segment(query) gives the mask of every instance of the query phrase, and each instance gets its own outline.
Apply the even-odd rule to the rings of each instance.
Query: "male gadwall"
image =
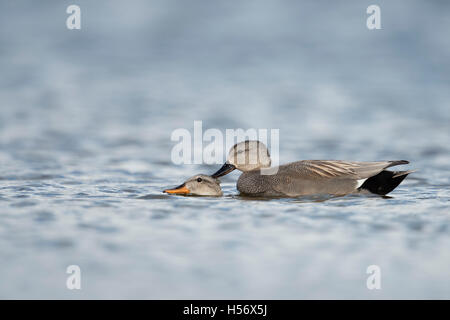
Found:
[[[222,191],[220,185],[220,181],[216,178],[206,175],[199,174],[190,178],[185,182],[181,185],[175,188],[171,189],[167,189],[162,192],[172,194],[187,194],[191,195],[214,196],[222,196]]]
[[[258,141],[244,141],[233,146],[230,151],[226,162],[212,177],[217,178],[237,169],[243,172],[238,179],[237,188],[242,194],[265,196],[286,196],[290,197],[319,194],[344,195],[357,192],[364,191],[380,195],[384,195],[395,189],[411,171],[389,171],[385,169],[390,167],[410,163],[405,160],[392,161],[362,162],[330,160],[303,160],[279,166],[274,168],[270,168],[271,162],[270,155],[265,145]]]

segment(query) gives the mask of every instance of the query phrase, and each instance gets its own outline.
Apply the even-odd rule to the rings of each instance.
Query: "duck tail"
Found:
[[[375,194],[381,195],[385,195],[392,191],[405,179],[407,175],[415,171],[410,170],[408,171],[394,171],[384,170],[377,174],[367,179],[361,186],[358,190],[362,190],[363,189]]]

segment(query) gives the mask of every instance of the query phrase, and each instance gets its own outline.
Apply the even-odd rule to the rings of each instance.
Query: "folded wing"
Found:
[[[308,179],[354,179],[358,180],[362,179],[366,179],[378,174],[385,169],[397,165],[408,164],[409,162],[405,160],[388,161],[368,162],[345,161],[335,160],[305,160],[296,162],[280,167],[281,170],[293,177],[297,176]]]

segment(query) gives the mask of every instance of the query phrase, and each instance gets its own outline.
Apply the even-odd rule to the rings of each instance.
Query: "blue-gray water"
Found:
[[[450,36],[450,5],[445,1],[376,1],[381,7],[382,30],[366,29],[366,9],[373,1],[351,1],[335,3],[316,1],[81,1],[82,30],[66,30],[66,8],[72,1],[1,1],[0,10],[0,298],[450,298]],[[303,159],[333,159],[364,160],[409,159],[409,169],[418,169],[391,194],[392,198],[350,196],[321,201],[310,199],[247,200],[236,196],[237,171],[223,179],[224,198],[181,197],[164,195],[161,190],[199,172],[212,173],[219,166],[173,165],[170,136],[175,128],[192,129],[194,120],[203,120],[203,128],[280,128],[280,163]],[[82,272],[82,290],[66,289],[66,267],[79,264]],[[381,269],[381,290],[366,289],[366,267],[377,264]]]

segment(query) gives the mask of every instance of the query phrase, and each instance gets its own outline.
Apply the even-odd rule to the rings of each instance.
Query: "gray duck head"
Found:
[[[271,165],[271,161],[269,152],[265,144],[256,140],[247,140],[234,145],[230,150],[225,164],[216,172],[211,176],[217,178],[227,174],[235,169],[237,169],[243,172],[270,167]]]

